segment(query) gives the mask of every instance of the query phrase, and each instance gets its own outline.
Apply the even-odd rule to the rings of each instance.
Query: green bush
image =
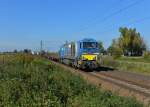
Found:
[[[113,50],[112,54],[115,59],[116,59],[122,56],[123,54],[123,52],[121,48],[113,48]]]
[[[150,58],[150,53],[147,51],[145,51],[144,54],[144,58],[146,59]]]

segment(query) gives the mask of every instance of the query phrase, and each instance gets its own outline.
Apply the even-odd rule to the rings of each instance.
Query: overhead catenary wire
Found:
[[[60,47],[64,43],[64,41],[53,41],[53,40],[41,40],[41,42],[40,42],[40,47],[41,49],[40,49],[40,52],[42,50],[42,51],[44,50],[44,51],[50,51],[52,49],[54,51],[54,48],[56,48],[55,50],[55,52],[57,48]],[[43,45],[41,46],[41,44]],[[41,43],[42,42],[42,43]],[[42,47],[42,48],[41,47]]]

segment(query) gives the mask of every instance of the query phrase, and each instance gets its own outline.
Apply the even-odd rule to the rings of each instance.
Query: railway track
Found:
[[[99,74],[109,77],[115,78],[115,79],[127,82],[131,84],[137,85],[143,87],[141,88],[145,88],[150,89],[150,84],[147,83],[150,83],[150,76],[146,76],[134,73],[129,72],[115,71],[111,72],[107,72],[103,71],[105,72],[98,72]]]
[[[134,85],[139,86],[142,88],[149,89],[150,91],[150,84],[147,83],[150,83],[150,78],[149,76],[149,80],[143,79],[144,78],[141,79],[139,75],[136,79],[135,79],[134,75],[138,75],[134,73],[133,75],[132,73],[132,78],[130,75],[130,79],[127,75],[122,75],[125,77],[121,78],[123,77],[119,74],[124,74],[124,72],[117,72],[119,71],[113,72],[114,71],[106,72],[105,71],[99,72],[95,71],[94,72],[98,74],[96,75],[101,75],[115,79],[129,83]],[[130,72],[125,72],[125,74],[129,73]],[[148,76],[147,77],[148,79]]]
[[[107,81],[120,86],[124,88],[126,88],[130,90],[135,91],[141,94],[142,94],[147,97],[150,97],[150,87],[149,86],[141,85],[143,84],[138,85],[140,84],[137,85],[137,83],[129,81],[122,79],[119,78],[119,79],[115,77],[107,75],[97,73],[93,72],[90,72],[90,74],[97,78],[102,79],[102,80]]]
[[[111,75],[109,75],[109,73],[100,72],[96,71],[90,72],[86,72],[82,70],[72,68],[72,67],[61,64],[59,62],[53,61],[54,64],[55,62],[55,64],[60,66],[76,74],[82,75],[84,79],[85,79],[90,82],[95,84],[96,85],[101,85],[99,84],[103,85],[101,87],[105,89],[108,89],[115,92],[118,92],[119,94],[124,96],[123,92],[124,93],[126,93],[125,96],[131,96],[135,97],[139,100],[143,102],[144,104],[148,104],[150,100],[150,87],[149,83],[143,84],[135,81],[129,80],[132,78],[128,79],[125,79],[125,76],[124,78]],[[142,82],[144,83],[144,81]],[[147,82],[146,80],[145,82]],[[124,91],[121,91],[122,90]]]

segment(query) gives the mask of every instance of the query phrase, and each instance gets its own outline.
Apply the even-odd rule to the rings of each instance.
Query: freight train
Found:
[[[84,39],[76,42],[72,42],[68,43],[67,41],[64,45],[62,45],[59,51],[59,58],[61,62],[62,63],[73,66],[73,67],[83,69],[92,69],[97,68],[98,64],[97,63],[99,53],[98,42],[95,40],[90,38],[86,38]]]

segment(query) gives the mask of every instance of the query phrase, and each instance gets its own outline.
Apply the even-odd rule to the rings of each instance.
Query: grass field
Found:
[[[40,57],[34,57],[30,55],[15,55],[10,57],[10,56],[5,58],[6,62],[2,65],[0,65],[0,107],[143,107],[143,104],[142,104],[138,102],[133,98],[123,97],[121,97],[108,91],[105,91],[98,88],[85,82],[81,77],[73,75],[72,73],[63,69],[58,66],[54,65],[48,60],[44,59]]]
[[[122,61],[133,62],[137,62],[150,63],[150,58],[148,57],[149,58],[139,57],[126,57],[124,56],[119,58],[116,60]]]
[[[13,55],[7,55],[9,54],[3,55],[5,54],[0,54],[0,64],[4,64],[4,63],[9,61],[14,57],[10,57]]]
[[[119,70],[131,72],[135,72],[140,73],[146,75],[150,75],[150,60],[149,58],[137,57],[123,57],[115,59],[110,56],[103,56],[102,59],[102,65],[115,68]]]

